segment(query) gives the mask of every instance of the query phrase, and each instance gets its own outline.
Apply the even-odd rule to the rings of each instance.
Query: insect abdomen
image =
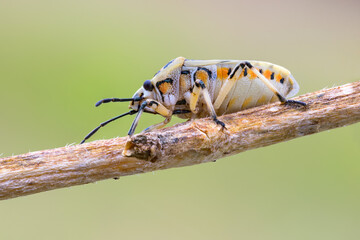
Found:
[[[233,113],[245,109],[266,104],[272,102],[279,101],[278,97],[263,83],[251,69],[245,68],[238,77],[234,86],[221,104],[220,108],[216,111],[218,115],[222,115],[226,113]],[[250,61],[251,64],[270,81],[273,86],[285,97],[290,97],[296,94],[299,87],[289,71],[282,67],[266,62]],[[222,85],[236,65],[234,64],[229,64],[225,65],[217,65],[217,86],[212,100],[215,101]]]

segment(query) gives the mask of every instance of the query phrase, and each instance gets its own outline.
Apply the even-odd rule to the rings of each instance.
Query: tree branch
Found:
[[[295,108],[277,103],[254,108],[218,118],[225,123],[227,128],[223,130],[210,119],[206,118],[175,125],[168,128],[134,136],[129,143],[127,137],[96,141],[84,144],[34,152],[0,159],[0,199],[6,199],[64,187],[94,182],[100,180],[169,168],[190,165],[207,162],[248,150],[269,145],[314,133],[351,124],[360,121],[360,81],[349,84],[304,95],[295,99],[308,103],[307,108]],[[127,149],[122,155],[125,145]]]

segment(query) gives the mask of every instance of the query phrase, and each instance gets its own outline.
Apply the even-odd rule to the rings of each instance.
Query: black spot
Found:
[[[188,70],[185,70],[181,71],[181,74],[185,74],[186,75],[190,74],[190,71]]]
[[[185,105],[186,104],[186,100],[184,99],[178,101],[177,100],[176,105]]]
[[[237,65],[234,70],[230,76],[230,78],[231,80],[240,67],[240,65]]]
[[[285,83],[284,82],[284,78],[281,78],[280,81],[281,84]]]
[[[262,75],[263,70],[261,69],[259,69],[259,71]]]
[[[200,80],[200,81],[195,82],[195,86],[197,87],[201,87],[203,89],[206,87],[203,81]]]
[[[230,75],[232,69],[230,68],[229,67],[227,75]]]
[[[253,67],[251,63],[249,62],[245,62],[245,65],[251,69]]]
[[[271,77],[270,75],[271,80],[274,80],[274,72],[272,72]]]
[[[244,77],[246,77],[248,73],[247,72],[247,68],[245,68],[244,71]]]

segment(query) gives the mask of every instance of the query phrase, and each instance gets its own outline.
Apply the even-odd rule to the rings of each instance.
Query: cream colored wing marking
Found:
[[[243,62],[242,61],[244,60],[192,60],[187,59],[186,61],[185,59],[184,66],[187,67],[197,67],[213,65],[222,64],[234,64],[239,63],[239,61]]]

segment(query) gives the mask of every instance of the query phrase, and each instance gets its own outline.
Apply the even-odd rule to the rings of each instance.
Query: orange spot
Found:
[[[244,77],[244,68],[238,78],[239,79],[243,77]]]
[[[208,79],[208,75],[207,72],[204,71],[204,70],[200,70],[196,72],[195,80],[196,79],[202,80],[206,85]]]
[[[272,72],[270,70],[266,70],[263,74],[267,79],[270,79]]]
[[[252,98],[250,95],[249,97],[245,99],[243,103],[242,108],[243,109],[247,108],[251,102]]]
[[[158,86],[159,89],[162,94],[166,94],[171,87],[171,84],[167,82],[164,82]]]
[[[258,100],[256,105],[262,105],[267,103],[267,98],[264,94],[263,96],[261,96]]]
[[[217,71],[217,77],[219,80],[223,80],[227,79],[228,75],[228,73],[229,69],[225,67],[221,67],[223,68],[218,68]]]
[[[248,73],[249,79],[252,79],[250,80],[257,78],[257,75],[250,69],[248,69]]]
[[[276,75],[276,81],[279,82],[281,82],[279,81],[283,78],[282,77],[280,73]]]

